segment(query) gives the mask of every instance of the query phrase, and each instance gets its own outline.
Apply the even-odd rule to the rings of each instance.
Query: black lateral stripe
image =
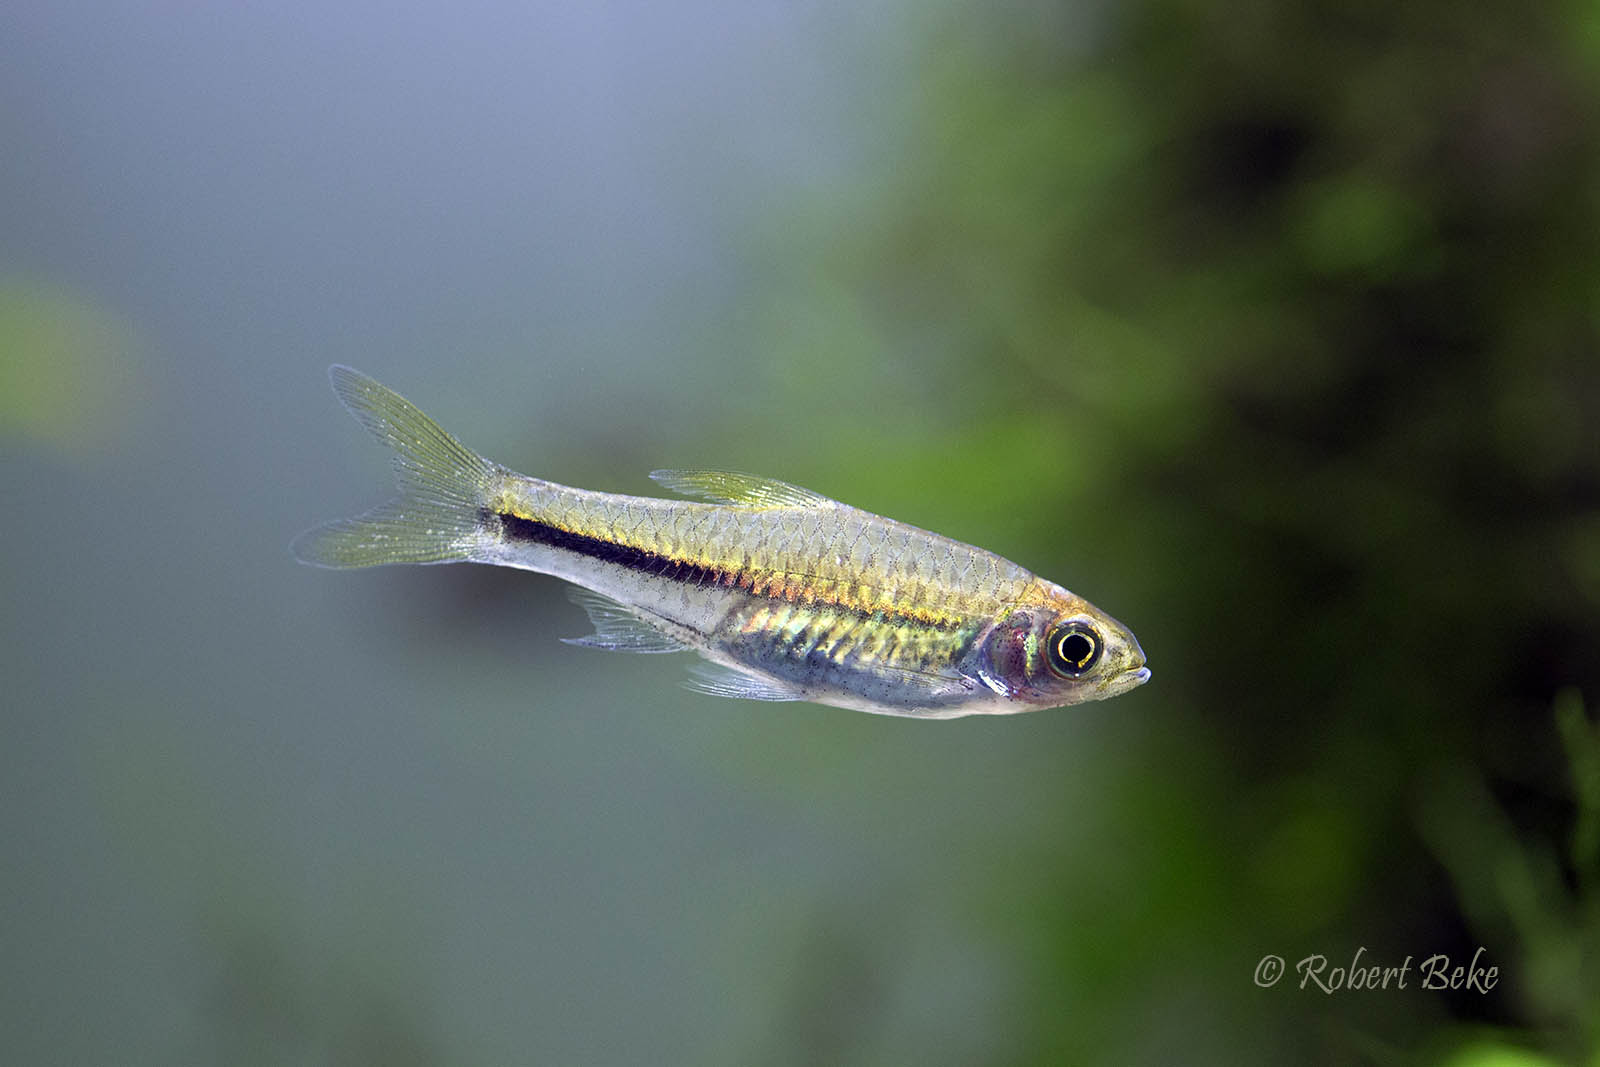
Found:
[[[569,551],[646,573],[680,581],[704,584],[720,581],[721,572],[717,569],[678,559],[637,547],[576,533],[545,523],[504,512],[484,510],[481,517],[485,525],[498,518],[503,538],[509,541],[541,544]]]
[[[699,585],[716,584],[739,584],[736,576],[730,581],[727,572],[633,546],[567,531],[553,525],[484,507],[479,513],[480,524],[491,528],[497,520],[503,537],[508,541],[541,544],[573,552],[652,575]],[[829,603],[829,609],[868,619],[880,613],[846,605]],[[918,621],[920,625],[943,631],[953,631],[962,624],[953,619],[939,622]]]

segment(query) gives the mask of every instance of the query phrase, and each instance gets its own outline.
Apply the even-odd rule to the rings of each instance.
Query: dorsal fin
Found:
[[[837,507],[837,502],[818,493],[784,482],[731,471],[694,469],[664,469],[651,472],[649,477],[661,485],[682,495],[702,497],[719,503],[760,508],[811,507]]]

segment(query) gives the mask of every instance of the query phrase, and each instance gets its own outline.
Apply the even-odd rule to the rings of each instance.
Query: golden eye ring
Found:
[[[1092,669],[1101,654],[1102,643],[1094,628],[1079,622],[1073,622],[1061,626],[1052,632],[1046,644],[1047,662],[1052,672],[1061,677],[1071,679],[1080,677]]]

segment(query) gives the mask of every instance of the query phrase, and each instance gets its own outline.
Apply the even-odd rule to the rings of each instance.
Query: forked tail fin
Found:
[[[331,568],[352,568],[399,563],[441,563],[467,560],[479,537],[479,513],[497,471],[494,465],[466,448],[410,402],[373,379],[343,365],[333,365],[328,373],[335,393],[352,415],[396,452],[394,466],[401,495],[359,517],[331,522],[307,531],[295,540],[290,549],[301,562]]]

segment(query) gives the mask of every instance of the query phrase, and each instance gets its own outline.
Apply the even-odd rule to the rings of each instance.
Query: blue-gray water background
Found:
[[[1357,5],[974,5],[738,4],[179,5],[11,1],[0,12],[0,707],[0,1059],[12,1064],[1265,1062],[1290,1056],[1469,1065],[1593,1061],[1600,945],[1600,751],[1589,710],[1600,693],[1600,206],[1595,129],[1600,22],[1588,6],[1417,6],[1410,16]],[[1131,624],[1151,658],[1153,684],[1111,703],[1002,720],[919,723],[815,707],[719,701],[680,690],[684,658],[608,655],[557,643],[586,625],[553,579],[469,566],[338,574],[296,566],[285,547],[299,530],[388,496],[387,459],[328,393],[328,363],[349,362],[403,391],[473,447],[520,470],[594,488],[645,493],[653,466],[733,466],[774,475],[998,551],[1082,593]],[[1334,996],[1251,980],[1262,956],[1468,957],[1481,944],[1504,977],[1491,994],[1384,991]]]

